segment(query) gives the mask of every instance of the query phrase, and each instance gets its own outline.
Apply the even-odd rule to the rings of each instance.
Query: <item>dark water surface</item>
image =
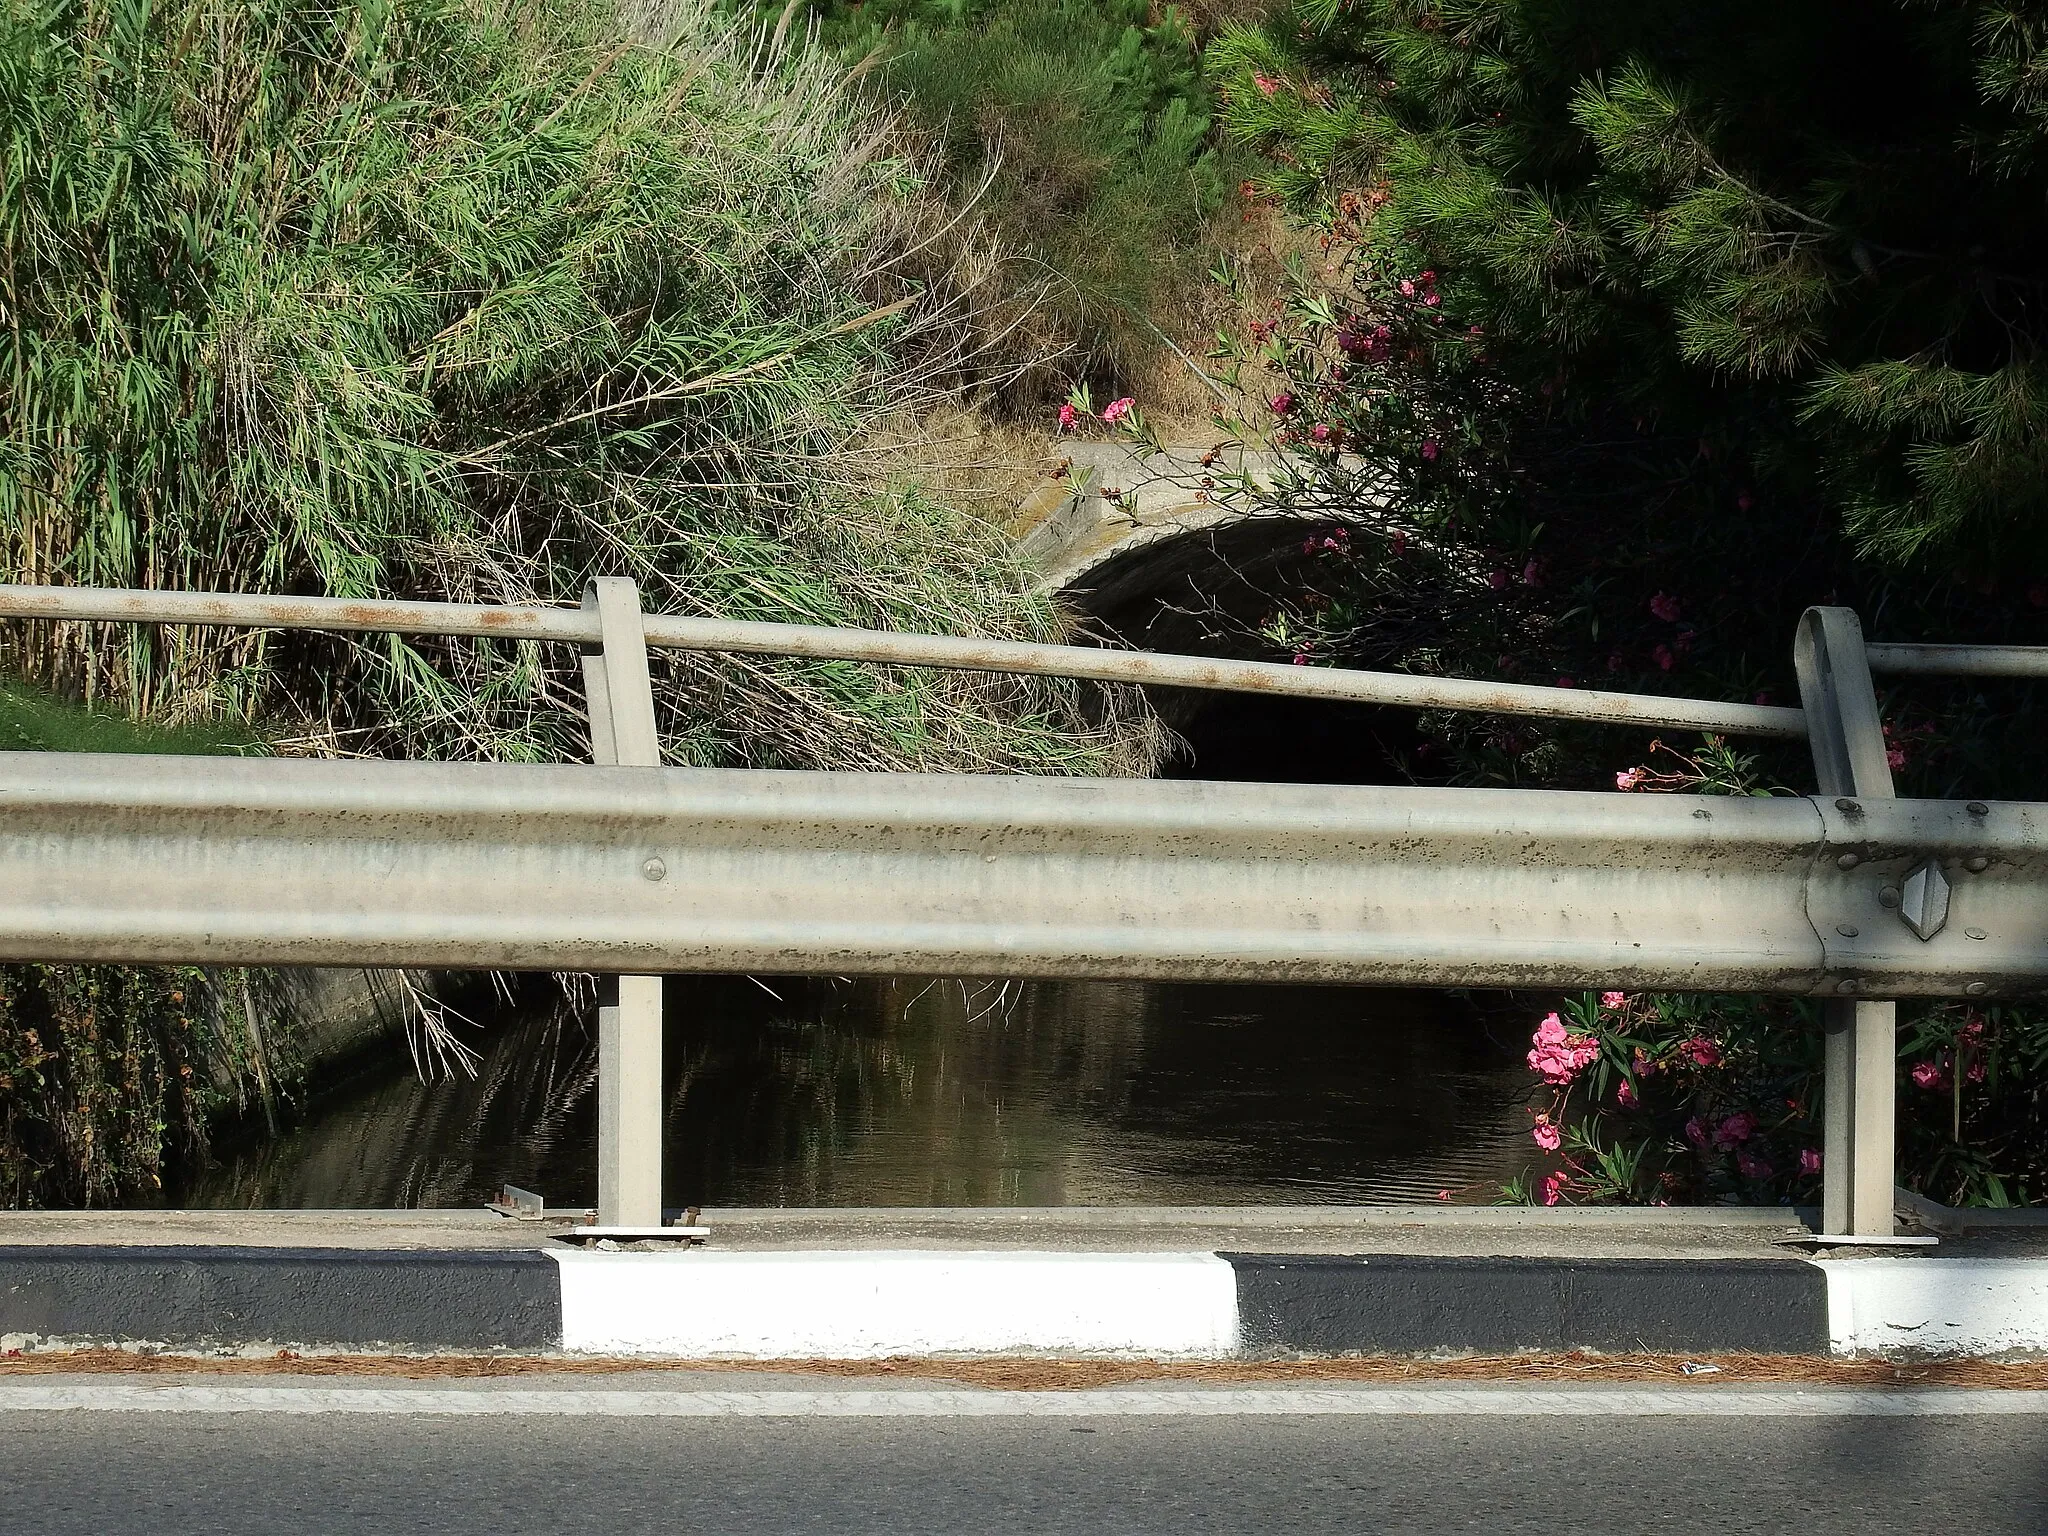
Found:
[[[670,1205],[857,1206],[1398,1202],[1484,1196],[1527,1163],[1530,1083],[1514,1032],[1447,994],[1338,988],[1091,983],[819,982],[721,978],[673,978],[667,986],[665,1195]],[[475,1078],[423,1083],[405,1061],[321,1098],[279,1141],[218,1149],[219,1166],[167,1195],[185,1207],[371,1207],[476,1205],[508,1180],[566,1206],[595,1200],[595,1040],[590,1015],[539,996],[466,1033],[483,1053]]]

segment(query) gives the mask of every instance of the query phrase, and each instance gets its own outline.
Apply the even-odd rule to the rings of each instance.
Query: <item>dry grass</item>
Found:
[[[1528,1383],[1681,1384],[1699,1388],[1795,1384],[1844,1387],[2048,1389],[2048,1360],[1837,1360],[1793,1355],[1547,1354],[1429,1358],[1378,1356],[1193,1362],[1148,1360],[1037,1358],[718,1361],[501,1355],[324,1355],[282,1350],[273,1355],[217,1357],[110,1349],[12,1352],[0,1358],[0,1377],[87,1373],[158,1375],[303,1376],[425,1380],[604,1375],[673,1371],[826,1375],[851,1379],[930,1380],[985,1389],[1051,1391],[1173,1383],[1201,1385]],[[1713,1364],[1717,1372],[1687,1376],[1683,1366]]]

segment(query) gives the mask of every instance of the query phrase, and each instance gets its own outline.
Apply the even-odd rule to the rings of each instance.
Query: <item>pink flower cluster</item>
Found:
[[[1359,322],[1353,321],[1340,330],[1336,339],[1336,345],[1352,359],[1373,362],[1386,362],[1390,356],[1393,334],[1390,327],[1380,324],[1368,332],[1358,328]]]
[[[1559,1127],[1549,1119],[1548,1114],[1538,1114],[1532,1132],[1532,1138],[1538,1147],[1546,1151],[1555,1151],[1561,1146],[1561,1132]]]
[[[1303,542],[1302,551],[1304,555],[1312,555],[1321,552],[1344,554],[1349,552],[1349,528],[1339,525],[1320,537],[1312,536]]]
[[[1726,1117],[1715,1130],[1713,1137],[1715,1145],[1722,1150],[1728,1150],[1748,1141],[1755,1133],[1757,1126],[1756,1116],[1746,1111],[1740,1111]]]
[[[1549,1175],[1542,1181],[1543,1203],[1547,1206],[1555,1206],[1559,1204],[1562,1192],[1569,1182],[1568,1176],[1560,1170]]]
[[[1533,1048],[1526,1057],[1529,1067],[1542,1075],[1547,1083],[1558,1086],[1568,1085],[1578,1073],[1598,1058],[1599,1046],[1591,1036],[1571,1034],[1554,1011],[1545,1017],[1532,1037]]]
[[[1712,1068],[1721,1064],[1723,1057],[1719,1044],[1703,1036],[1694,1036],[1681,1043],[1677,1050],[1680,1056],[1699,1068]]]
[[[1621,791],[1630,791],[1636,789],[1647,776],[1645,770],[1639,767],[1632,767],[1618,772],[1615,777],[1616,788]]]
[[[1123,397],[1113,401],[1103,410],[1101,419],[1107,424],[1114,425],[1121,421],[1132,412],[1136,405],[1134,397]]]

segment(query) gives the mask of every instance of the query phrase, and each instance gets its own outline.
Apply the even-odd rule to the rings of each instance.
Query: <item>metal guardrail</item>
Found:
[[[995,672],[1413,707],[1451,709],[1791,739],[1806,734],[1799,709],[1575,689],[974,638],[646,614],[640,625],[648,648],[792,656]],[[598,644],[602,636],[593,610],[538,606],[485,606],[130,590],[0,585],[0,618],[423,634]]]
[[[2048,807],[1891,799],[1843,810],[1830,799],[1655,796],[1529,791],[646,768],[0,754],[0,960],[701,972],[971,975],[1704,990],[1835,996],[2048,995]],[[1930,862],[1953,872],[1944,920],[1921,937],[1898,893]]]
[[[2010,996],[2048,993],[2048,806],[1894,800],[1870,672],[2048,676],[2048,650],[1865,644],[1848,609],[1810,609],[1796,643],[1802,709],[922,635],[643,615],[631,581],[599,579],[580,610],[0,586],[0,618],[475,635],[581,645],[595,760],[614,769],[188,760],[184,762],[0,754],[0,958],[626,969],[600,1013],[600,1222],[625,1231],[659,1224],[661,987],[656,970],[902,971],[1784,991],[1827,996],[1826,1219],[1828,1232],[1881,1242],[1891,1232],[1896,996]],[[1808,739],[1822,793],[1812,800],[1690,799],[1522,792],[660,770],[647,648],[797,655]]]

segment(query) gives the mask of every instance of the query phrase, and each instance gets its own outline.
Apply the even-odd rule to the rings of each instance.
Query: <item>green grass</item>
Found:
[[[1064,372],[1086,378],[1098,389],[1119,392],[1157,362],[1161,335],[1186,332],[1186,294],[1205,279],[1217,218],[1251,161],[1210,131],[1216,100],[1202,72],[1197,32],[1183,10],[1132,0],[824,0],[812,6],[821,38],[851,60],[871,59],[885,89],[935,142],[956,196],[970,197],[1001,239],[1021,256],[1019,276],[1052,278],[1028,334],[1078,344]],[[752,0],[762,18],[779,17],[782,0]]]
[[[959,338],[973,295],[919,249],[938,204],[879,110],[822,50],[772,50],[691,0],[645,0],[618,13],[565,0],[113,1],[82,8],[0,0],[0,316],[0,573],[16,581],[493,601],[576,602],[592,574],[631,575],[656,610],[1050,639],[1063,628],[993,529],[879,473],[873,429],[930,408],[960,371]],[[28,625],[0,662],[165,721],[261,719],[280,749],[525,759],[584,756],[574,657],[558,647]],[[1082,686],[808,663],[706,658],[665,666],[656,682],[667,742],[679,761],[1098,773],[1147,767],[1150,737]]]
[[[260,739],[252,732],[230,728],[172,727],[133,720],[121,714],[70,703],[24,683],[0,679],[0,751],[39,751],[135,754],[230,755],[262,750]]]

